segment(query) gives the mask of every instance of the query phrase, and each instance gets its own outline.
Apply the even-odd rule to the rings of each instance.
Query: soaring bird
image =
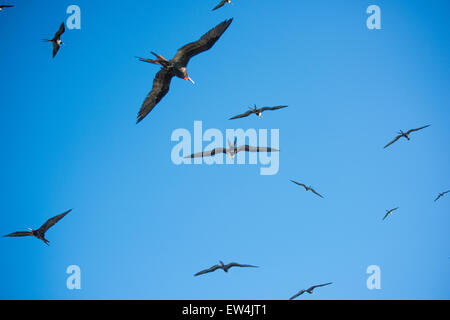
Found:
[[[216,10],[224,6],[226,3],[231,4],[232,4],[231,0],[221,0],[221,1],[217,6],[212,9],[212,11]]]
[[[313,294],[313,290],[316,288],[326,286],[332,284],[332,282],[327,283],[318,285],[311,286],[311,287],[305,290],[305,289],[300,290],[300,291],[290,298],[290,300],[292,300],[296,298],[306,292],[310,294]]]
[[[50,39],[43,39],[44,42],[52,42],[53,46],[53,58],[55,57],[58,52],[60,48],[60,46],[64,44],[61,40],[61,36],[65,31],[65,27],[64,23],[65,22],[61,23],[59,30],[58,30],[53,38],[54,39],[48,40]]]
[[[287,106],[283,106],[267,107],[263,107],[258,109],[256,105],[252,108],[250,106],[248,111],[244,113],[233,117],[228,120],[230,120],[247,117],[252,114],[254,114],[258,116],[260,118],[262,118],[262,112],[269,110],[272,111],[272,110],[276,110],[284,108],[288,107]]]
[[[198,276],[204,274],[216,271],[217,269],[221,269],[228,273],[228,270],[232,267],[245,267],[258,268],[258,266],[242,264],[232,262],[226,265],[221,261],[218,262],[220,263],[219,265],[215,265],[207,269],[201,271],[195,274],[194,276]]]
[[[305,191],[311,191],[315,194],[322,198],[325,198],[322,195],[317,192],[310,186],[306,186],[305,184],[297,182],[293,180],[289,180],[292,182],[296,184],[305,188]]]
[[[434,201],[436,202],[438,199],[442,197],[446,194],[450,192],[450,190],[440,193]]]
[[[12,5],[0,5],[0,12],[3,11],[4,8],[10,8],[15,6]]]
[[[4,236],[5,237],[16,237],[33,236],[41,240],[47,245],[49,245],[49,241],[45,238],[45,234],[48,230],[50,228],[54,225],[66,215],[73,210],[71,209],[67,211],[52,218],[51,218],[44,223],[39,229],[35,230],[29,228],[28,227],[29,231],[21,231],[12,233]]]
[[[237,153],[242,151],[253,152],[278,152],[279,150],[274,148],[268,147],[255,147],[244,145],[237,147],[237,138],[235,138],[233,145],[228,141],[229,148],[224,148],[222,147],[213,149],[208,151],[199,152],[183,158],[200,158],[213,156],[217,154],[222,154],[220,153],[227,154],[233,160]]]
[[[153,86],[151,91],[147,96],[138,114],[137,123],[138,123],[147,116],[161,99],[166,95],[169,90],[171,79],[175,76],[195,83],[189,76],[187,72],[187,65],[192,57],[202,52],[209,50],[227,29],[231,23],[233,19],[229,19],[222,22],[202,36],[198,41],[190,43],[180,48],[174,58],[170,60],[165,59],[163,56],[153,53],[157,59],[155,60],[136,57],[141,61],[156,64],[162,66],[161,70],[156,75],[153,82]]]
[[[386,213],[384,217],[383,218],[384,221],[386,219],[388,215],[392,214],[392,212],[400,208],[398,207],[395,208],[390,210],[386,210]]]
[[[413,132],[421,130],[430,126],[431,125],[427,125],[419,128],[413,129],[412,129],[406,132],[406,133],[401,130],[398,132],[398,136],[393,139],[395,140],[393,140],[387,144],[387,145],[383,147],[386,148],[395,142],[402,137],[404,137],[408,140],[410,140],[410,139],[409,135]]]

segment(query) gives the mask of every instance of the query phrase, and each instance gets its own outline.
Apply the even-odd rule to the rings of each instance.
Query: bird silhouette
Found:
[[[215,265],[207,269],[201,271],[195,274],[194,276],[198,276],[204,274],[216,271],[216,270],[221,269],[225,272],[228,273],[229,269],[233,267],[243,267],[258,268],[258,266],[244,264],[240,264],[235,262],[232,262],[226,265],[221,261],[220,260],[218,265]]]

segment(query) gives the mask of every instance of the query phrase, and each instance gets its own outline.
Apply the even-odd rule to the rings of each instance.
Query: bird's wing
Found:
[[[228,120],[231,120],[241,118],[247,117],[248,116],[252,114],[253,112],[252,110],[248,110],[248,111],[244,113],[233,117]]]
[[[178,63],[183,66],[186,66],[191,58],[196,55],[211,48],[215,43],[227,29],[231,23],[233,19],[229,19],[224,21],[209,31],[201,37],[198,41],[190,43],[186,45],[179,49],[173,60],[176,63]]]
[[[303,289],[297,293],[288,300],[292,300],[303,294],[306,290]]]
[[[275,106],[273,107],[263,107],[259,110],[261,111],[276,110],[288,107],[289,106]]]
[[[15,7],[13,5],[0,5],[0,8],[6,8]]]
[[[212,9],[212,11],[216,10],[220,8],[225,5],[226,1],[227,0],[222,0],[217,6]]]
[[[328,283],[316,285],[313,286],[308,289],[307,291],[311,291],[315,289],[316,288],[326,286],[332,284],[332,282],[330,282]]]
[[[398,207],[395,208],[390,210],[392,212],[400,208]]]
[[[169,90],[171,81],[174,75],[173,72],[163,68],[156,75],[153,82],[153,86],[151,92],[147,96],[142,105],[139,111],[137,119],[137,123],[143,120],[152,110],[167,93]]]
[[[53,42],[53,58],[55,57],[58,52],[60,48],[60,45],[57,43],[53,41],[52,44]]]
[[[208,151],[200,152],[193,154],[189,155],[191,156],[187,156],[184,158],[191,158],[208,157],[213,156],[217,154],[224,153],[226,153],[227,149],[220,147],[222,148],[216,148]]]
[[[292,182],[296,184],[305,188],[306,188],[306,185],[302,183],[297,182],[293,180],[289,180]]]
[[[315,194],[322,198],[324,198],[322,195],[317,192],[312,188],[310,190]]]
[[[55,35],[55,39],[59,39],[61,36],[65,31],[65,26],[64,21],[63,24],[62,22],[58,31],[57,31]]]
[[[385,220],[390,213],[391,212],[387,212],[383,218],[382,220]]]
[[[213,272],[221,267],[219,265],[215,265],[207,269],[201,271],[195,274],[194,276],[196,276],[208,273]]]
[[[395,139],[390,142],[385,146],[383,147],[386,148],[395,142],[403,136],[399,135],[395,138]]]
[[[243,151],[254,152],[278,152],[279,150],[274,148],[266,147],[255,147],[246,145],[242,145],[237,148],[237,152]]]
[[[443,194],[439,194],[435,199],[434,201],[437,202],[435,201],[439,200],[442,195]]]
[[[258,268],[258,266],[251,265],[245,264],[241,264],[234,262],[232,262],[227,265],[227,268],[236,267],[249,267]]]
[[[28,231],[18,231],[20,232],[16,232],[3,236],[6,237],[18,237],[31,236],[32,234],[32,232]]]
[[[427,125],[419,128],[413,129],[412,129],[407,132],[407,134],[409,134],[413,132],[421,130],[430,126],[431,125]]]
[[[71,209],[67,211],[47,220],[38,230],[44,233],[50,228],[63,218],[66,215],[73,210]]]

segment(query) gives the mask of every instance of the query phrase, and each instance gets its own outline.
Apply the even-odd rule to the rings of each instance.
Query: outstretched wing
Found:
[[[322,195],[317,192],[312,188],[310,190],[315,194],[322,198],[324,198]]]
[[[137,122],[138,123],[144,119],[160,101],[167,93],[169,90],[171,81],[174,75],[173,72],[163,68],[156,75],[153,82],[153,86],[151,92],[147,96],[141,108],[138,113]]]
[[[179,49],[177,53],[173,59],[173,62],[178,63],[183,66],[186,66],[191,58],[194,56],[211,48],[215,43],[227,29],[231,23],[233,19],[229,19],[224,21],[209,31],[201,37],[198,41],[190,43],[186,45]]]
[[[292,182],[296,184],[305,188],[307,188],[305,184],[297,182],[293,180],[289,180]]]
[[[289,106],[275,106],[273,107],[263,107],[260,109],[263,113],[263,111],[268,111],[277,110],[288,107]]]
[[[427,125],[419,128],[413,129],[412,129],[407,132],[407,134],[409,134],[413,132],[421,130],[430,126],[431,125]]]
[[[228,120],[231,120],[241,118],[247,117],[253,113],[253,111],[252,110],[248,110],[248,111],[244,113],[233,117]]]
[[[258,266],[251,265],[245,264],[241,264],[234,262],[229,263],[226,267],[228,268],[235,267],[247,267],[258,268]]]
[[[303,289],[297,293],[288,300],[292,300],[303,294],[303,293],[307,291]]]
[[[64,21],[63,24],[62,22],[58,31],[57,31],[54,38],[56,39],[60,39],[61,35],[65,32],[65,26]]]
[[[47,220],[47,222],[42,225],[39,229],[40,232],[44,233],[50,228],[63,218],[66,215],[73,210],[71,209],[67,211]]]
[[[53,58],[55,57],[58,52],[60,48],[60,45],[54,41],[52,42],[53,44]]]
[[[217,6],[212,9],[212,11],[216,10],[224,6],[227,1],[226,0],[222,0]]]
[[[32,234],[32,232],[28,231],[18,231],[20,232],[16,232],[3,236],[6,237],[18,237],[31,236]]]
[[[399,135],[395,138],[395,139],[390,142],[385,146],[383,147],[386,148],[395,142],[403,136]]]
[[[255,147],[246,145],[242,145],[237,148],[237,152],[243,151],[252,152],[278,152],[279,150],[274,148],[266,147]]]
[[[208,157],[213,156],[217,154],[224,153],[226,153],[226,149],[221,147],[222,148],[216,148],[208,151],[200,152],[193,154],[192,154],[189,156],[183,157],[186,158],[193,158]]]
[[[0,8],[8,8],[15,7],[13,5],[0,5]]]
[[[385,215],[382,220],[385,220],[388,216],[390,214],[389,210]]]
[[[321,284],[312,286],[308,289],[306,290],[308,291],[312,291],[316,288],[326,286],[332,284],[332,282],[328,282],[330,283]]]
[[[213,272],[220,268],[220,266],[216,265],[213,266],[207,269],[201,271],[193,275],[196,276],[197,276],[208,273]]]

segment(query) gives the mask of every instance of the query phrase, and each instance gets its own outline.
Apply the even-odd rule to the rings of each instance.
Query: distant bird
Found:
[[[216,10],[224,6],[226,3],[231,4],[232,4],[231,0],[222,0],[217,6],[212,9],[212,11]]]
[[[64,21],[60,26],[59,30],[56,33],[53,39],[49,40],[50,39],[43,39],[44,42],[52,42],[53,46],[53,58],[55,57],[58,52],[60,48],[60,46],[64,44],[61,40],[61,35],[65,32],[65,28]]]
[[[167,93],[169,90],[171,79],[175,76],[195,83],[188,75],[187,70],[187,64],[192,57],[202,52],[209,50],[227,29],[231,23],[233,19],[229,19],[224,21],[203,35],[198,41],[190,43],[180,48],[174,58],[169,61],[162,56],[151,52],[158,59],[156,60],[148,59],[137,57],[140,61],[156,64],[162,66],[161,70],[156,75],[153,82],[153,86],[151,91],[147,96],[138,114],[137,123],[144,119]]]
[[[395,208],[390,210],[386,210],[386,213],[383,219],[384,220],[386,219],[388,215],[392,214],[392,212],[400,208],[398,207]]]
[[[296,294],[289,299],[292,300],[296,298],[306,292],[310,294],[313,294],[313,290],[316,288],[326,286],[332,284],[332,282],[327,283],[318,285],[312,286],[309,288],[305,290],[306,289],[303,289]]]
[[[289,180],[292,182],[300,186],[304,187],[306,191],[311,191],[315,194],[322,198],[325,198],[322,195],[317,192],[310,186],[309,187],[302,183],[297,182],[293,180]]]
[[[440,193],[434,201],[436,202],[438,199],[442,197],[446,194],[450,192],[450,190]]]
[[[47,245],[48,245],[49,241],[45,238],[45,234],[48,230],[50,228],[54,225],[66,215],[73,210],[71,209],[50,219],[42,225],[39,229],[35,230],[29,228],[28,227],[29,231],[21,231],[12,233],[4,236],[5,237],[16,237],[33,236],[41,240]]]
[[[245,267],[258,268],[258,266],[242,264],[232,262],[226,265],[221,261],[218,262],[220,263],[219,265],[215,265],[213,266],[208,269],[203,270],[195,274],[194,276],[198,276],[204,274],[216,271],[217,269],[221,269],[228,273],[228,270],[232,267]]]
[[[0,5],[0,12],[3,11],[4,8],[10,8],[15,6],[12,5]]]
[[[252,114],[256,114],[259,118],[262,118],[262,112],[270,110],[270,111],[285,108],[288,106],[283,106],[267,107],[263,107],[258,109],[256,105],[255,104],[253,108],[249,107],[250,110],[244,113],[233,117],[228,120],[230,120],[247,117]]]
[[[242,151],[251,152],[278,152],[279,150],[274,148],[266,147],[255,147],[244,145],[237,147],[237,138],[235,138],[234,143],[235,144],[231,144],[229,140],[228,143],[229,148],[217,148],[207,151],[199,152],[183,158],[200,158],[213,156],[217,154],[222,154],[220,153],[227,154],[233,160],[237,153]]]
[[[387,145],[383,147],[386,148],[395,142],[402,137],[404,137],[408,140],[410,140],[410,139],[409,135],[413,132],[421,130],[430,126],[431,125],[427,125],[419,128],[413,129],[412,129],[406,132],[406,133],[401,130],[398,132],[398,136],[393,140],[387,144]]]

